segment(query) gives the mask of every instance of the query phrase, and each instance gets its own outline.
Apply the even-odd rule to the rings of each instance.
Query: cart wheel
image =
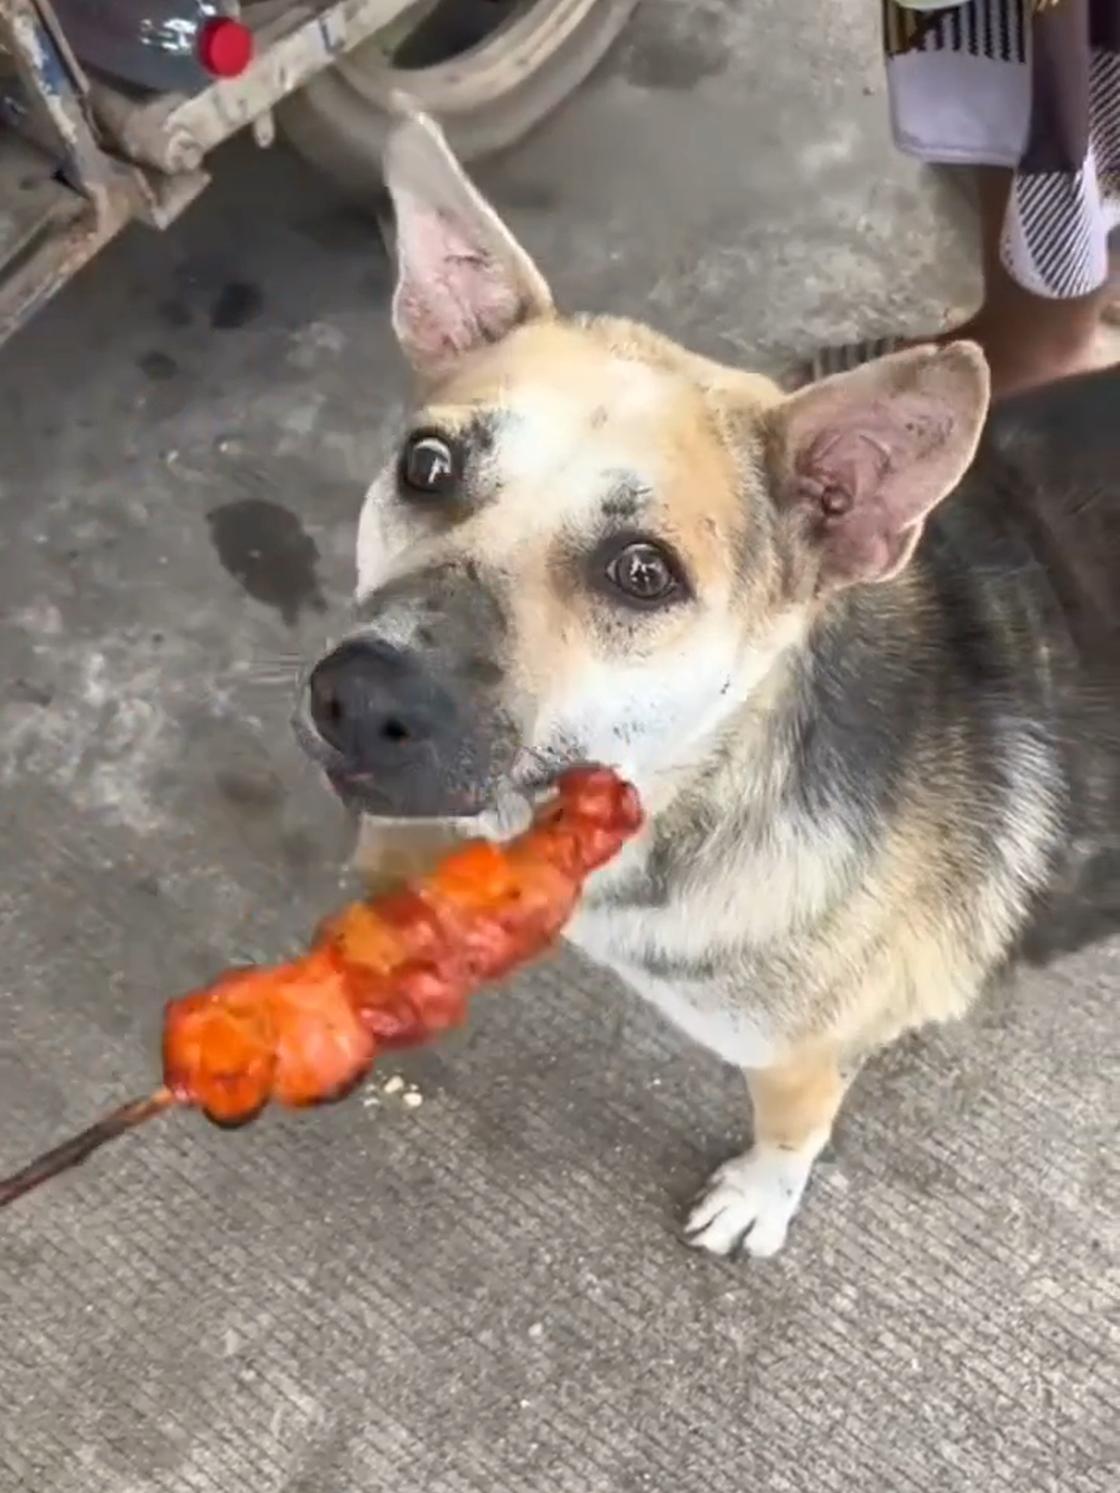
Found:
[[[380,155],[390,121],[385,107],[390,93],[400,89],[440,122],[459,158],[467,162],[515,143],[562,102],[586,78],[621,31],[639,0],[419,0],[389,32],[370,39],[287,100],[277,113],[281,129],[300,155],[335,180],[347,194],[372,204],[381,186]]]

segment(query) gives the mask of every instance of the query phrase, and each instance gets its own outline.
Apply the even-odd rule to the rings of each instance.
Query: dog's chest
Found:
[[[687,905],[669,905],[646,909],[621,909],[604,904],[583,906],[569,925],[568,939],[598,963],[609,968],[693,1040],[741,1068],[767,1067],[780,1050],[769,1020],[750,1003],[749,992],[738,985],[734,975],[703,942],[703,932],[695,919],[690,920]]]
[[[738,1067],[766,1067],[780,1050],[775,1023],[768,1017],[766,972],[756,967],[749,974],[727,955],[729,924],[741,932],[760,915],[757,906],[751,919],[716,886],[700,892],[681,886],[665,889],[664,895],[633,898],[624,892],[633,877],[648,878],[647,849],[635,844],[610,867],[594,876],[587,896],[566,929],[566,938],[597,963],[611,970],[692,1039]],[[363,820],[353,863],[369,887],[381,888],[423,871],[433,857],[456,839],[453,828]]]

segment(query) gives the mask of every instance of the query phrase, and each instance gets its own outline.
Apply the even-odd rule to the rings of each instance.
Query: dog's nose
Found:
[[[313,670],[308,683],[310,715],[322,738],[343,757],[350,768],[374,768],[400,761],[448,730],[456,713],[451,696],[426,674],[413,654],[376,640],[351,639],[325,656]]]

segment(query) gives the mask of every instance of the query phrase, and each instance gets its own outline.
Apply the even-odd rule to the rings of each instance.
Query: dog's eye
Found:
[[[647,605],[663,601],[676,591],[679,585],[676,569],[665,552],[649,541],[634,541],[614,555],[606,567],[606,574],[611,583],[631,601]]]
[[[458,449],[444,437],[427,431],[410,436],[402,452],[399,467],[400,482],[403,489],[418,496],[443,497],[452,493],[458,483],[460,463]]]

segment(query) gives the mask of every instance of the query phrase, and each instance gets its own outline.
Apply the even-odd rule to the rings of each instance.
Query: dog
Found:
[[[867,1056],[909,1029],[961,1016],[1059,904],[1078,911],[1086,931],[1117,905],[1120,733],[1120,375],[1110,371],[1007,406],[988,420],[989,376],[981,350],[965,341],[904,351],[787,396],[768,378],[708,362],[642,325],[607,317],[561,317],[539,270],[465,175],[433,122],[415,115],[396,125],[384,158],[399,268],[391,322],[420,385],[417,409],[391,462],[369,489],[358,523],[356,625],[310,672],[296,717],[302,743],[342,797],[367,817],[382,870],[396,876],[447,832],[508,829],[565,765],[584,759],[612,763],[637,785],[649,816],[640,838],[590,882],[569,935],[693,1038],[744,1072],[753,1110],[753,1144],[719,1168],[687,1217],[686,1238],[714,1254],[774,1255],[781,1247],[851,1079]]]

